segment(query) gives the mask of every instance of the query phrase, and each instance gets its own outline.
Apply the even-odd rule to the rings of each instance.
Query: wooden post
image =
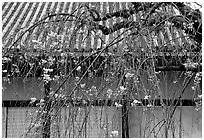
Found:
[[[129,138],[129,132],[128,117],[128,113],[127,102],[128,104],[126,97],[126,95],[123,95],[122,104],[122,138]]]
[[[6,122],[5,127],[5,138],[7,138],[8,134],[8,107],[6,107],[6,120],[5,124]]]
[[[51,102],[49,98],[50,88],[50,82],[46,82],[44,83],[44,87],[45,93],[44,91],[45,95],[44,99],[45,101],[45,105],[46,105],[44,109],[43,118],[43,122],[42,137],[45,138],[50,138],[50,133],[51,119],[50,112],[51,106]]]

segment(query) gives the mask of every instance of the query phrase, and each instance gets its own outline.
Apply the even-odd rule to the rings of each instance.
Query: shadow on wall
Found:
[[[137,106],[139,107],[132,107],[130,108],[129,117],[129,125],[130,137],[134,137],[138,138],[145,137],[149,137],[153,138],[156,137],[160,138],[165,137],[165,126],[162,126],[163,121],[161,120],[164,120],[163,111],[162,107],[155,107],[151,109],[147,107],[141,107]],[[186,106],[184,107],[178,107],[173,118],[173,123],[172,123],[170,128],[168,131],[168,138],[173,138],[171,137],[180,138],[178,137],[187,138],[201,138],[202,136],[202,110],[196,111],[194,107],[190,106]]]

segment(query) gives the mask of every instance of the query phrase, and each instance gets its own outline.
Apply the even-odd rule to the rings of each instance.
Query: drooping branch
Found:
[[[134,27],[139,28],[139,26],[137,22],[131,21],[121,21],[123,22],[116,23],[111,27],[109,28],[103,25],[101,25],[97,23],[93,23],[93,26],[96,28],[94,29],[98,29],[101,30],[104,35],[107,35],[112,33],[123,28],[129,28]]]
[[[121,17],[126,19],[130,17],[131,15],[135,13],[133,9],[124,9],[126,10],[122,10],[115,12],[111,13],[107,13],[104,17],[100,17],[96,10],[90,10],[92,16],[94,21],[102,21],[106,20],[110,18],[117,17],[115,18],[120,17]],[[97,17],[94,16],[94,12],[96,16],[97,14]]]
[[[147,14],[143,24],[144,24],[145,26],[146,22],[151,15],[153,13],[154,13],[157,8],[163,4],[161,3],[155,3],[157,4],[153,5],[149,12]]]
[[[23,31],[17,39],[10,45],[8,49],[4,52],[3,56],[4,58],[11,49],[18,41],[22,39],[22,38],[26,33],[31,31],[35,29],[37,27],[45,23],[46,23],[47,18],[48,19],[52,19],[50,18],[58,16],[62,16],[66,17],[66,19],[62,19],[66,21],[67,21],[69,17],[75,17],[74,12],[76,12],[76,10],[74,10],[71,14],[67,13],[50,14],[49,14],[40,20],[35,23],[29,27],[24,31]],[[58,21],[62,21],[63,20],[58,20],[57,18]]]

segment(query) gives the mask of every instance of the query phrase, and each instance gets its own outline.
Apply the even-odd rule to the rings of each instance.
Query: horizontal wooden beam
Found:
[[[181,66],[159,66],[161,67],[156,66],[155,71],[158,71],[156,72],[161,71],[188,71],[197,72],[201,72],[202,70],[202,65],[200,65],[196,67],[190,67],[188,68],[183,65],[179,65]]]
[[[74,106],[79,106],[77,107],[84,106],[115,106],[115,102],[119,103],[122,101],[116,100],[104,100],[86,101],[82,100],[78,101],[69,100],[65,101],[57,102],[58,105],[63,107]],[[31,103],[31,101],[29,100],[6,100],[2,102],[2,107],[37,107],[37,105],[39,102],[39,100],[35,101],[37,102]],[[171,99],[163,99],[163,104],[167,106],[175,106],[176,104],[179,106],[194,106],[196,105],[196,101],[195,100],[187,99],[178,100],[178,99],[173,100]],[[143,99],[138,101],[142,102],[140,103],[139,103],[135,106],[146,106],[151,105],[158,106],[162,106],[161,100],[158,99],[154,100],[147,100]],[[130,100],[132,101],[127,101],[128,105],[129,105],[134,101]]]

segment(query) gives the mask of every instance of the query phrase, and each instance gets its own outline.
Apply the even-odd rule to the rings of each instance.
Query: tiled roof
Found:
[[[70,13],[77,9],[80,5],[85,3],[65,2],[4,2],[2,5],[2,37],[3,47],[9,47],[19,35],[18,32],[20,29],[24,29],[32,25],[43,17],[47,13],[51,11],[53,12],[66,13]],[[137,48],[133,46],[139,46],[138,48],[141,49],[141,46],[148,49],[148,45],[159,46],[168,46],[169,49],[176,49],[172,46],[186,47],[186,48],[192,45],[194,41],[190,41],[184,32],[177,29],[173,27],[166,26],[160,31],[156,32],[152,32],[150,36],[140,36],[134,39],[134,43],[132,45],[134,50]],[[91,34],[88,35],[86,41],[83,41],[83,37],[81,34],[77,34],[76,39],[72,40],[72,44],[69,49],[73,49],[73,48],[89,50],[90,48],[95,49],[99,48],[101,43],[99,37],[100,35],[107,45],[112,39],[116,36],[124,31],[126,29],[120,29],[120,30],[108,35],[103,35],[101,31],[96,32],[99,36]],[[114,2],[88,2],[87,5],[95,7],[99,11],[102,16],[109,12],[113,12],[119,9],[121,10],[130,7],[131,5],[130,3]],[[113,19],[99,22],[104,25],[110,26],[119,21],[124,20],[121,18],[111,18]],[[67,40],[66,35],[70,34],[68,30],[73,28],[74,24],[67,23],[63,29],[64,32],[62,34],[64,39]],[[114,46],[120,51],[126,44],[125,40]],[[21,42],[26,41],[30,38],[29,33],[24,35],[24,36]],[[137,20],[139,15],[130,16],[133,20]],[[81,10],[76,14],[80,15]],[[89,27],[84,26],[84,30]],[[26,44],[23,45],[27,46]]]

